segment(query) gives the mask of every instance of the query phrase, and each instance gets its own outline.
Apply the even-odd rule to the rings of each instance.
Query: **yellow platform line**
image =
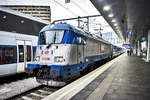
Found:
[[[17,74],[24,73],[26,71],[24,70],[22,71],[17,72]]]

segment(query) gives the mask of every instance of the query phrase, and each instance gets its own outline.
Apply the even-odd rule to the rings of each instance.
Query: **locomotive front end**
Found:
[[[85,54],[83,53],[85,41],[84,35],[83,37],[84,32],[68,24],[57,24],[53,25],[49,25],[43,28],[40,33],[39,36],[38,47],[37,45],[35,61],[32,63],[28,64],[27,71],[26,69],[27,73],[28,73],[34,76],[38,81],[39,82],[44,83],[43,80],[47,82],[49,81],[62,82],[67,82],[79,76],[81,71],[85,68],[84,59],[83,55]]]
[[[44,83],[44,81],[48,81],[51,80],[55,81],[59,81],[61,82],[65,80],[64,74],[63,70],[64,66],[68,64],[69,60],[68,61],[69,57],[68,53],[70,50],[71,46],[63,43],[63,41],[66,30],[60,29],[52,29],[48,28],[40,32],[39,37],[38,45],[36,49],[36,53],[35,60],[33,63],[28,64],[28,66],[26,70],[27,73],[31,75],[36,77],[37,81],[41,83]]]

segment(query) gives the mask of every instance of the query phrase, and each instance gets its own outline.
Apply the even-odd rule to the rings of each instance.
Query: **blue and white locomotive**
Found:
[[[40,32],[39,34],[38,45],[36,50],[36,54],[35,61],[32,63],[28,64],[28,66],[26,72],[35,76],[39,82],[43,82],[39,80],[43,80],[48,81],[51,80],[56,81],[61,82],[59,81],[65,82],[77,76],[82,73],[89,68],[91,64],[105,59],[113,57],[112,56],[112,45],[102,39],[93,36],[79,28],[77,28],[71,25],[67,24],[57,23],[59,24],[54,24],[45,26]]]

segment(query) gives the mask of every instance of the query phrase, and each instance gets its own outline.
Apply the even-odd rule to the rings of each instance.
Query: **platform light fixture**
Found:
[[[24,23],[24,20],[21,20],[21,23]]]
[[[119,32],[118,28],[116,31],[119,33]]]
[[[113,23],[117,21],[114,19],[110,22],[114,22]]]
[[[114,15],[113,14],[109,14],[108,17],[113,17]]]
[[[8,16],[3,16],[4,19],[8,18],[6,17]]]
[[[115,26],[117,26],[116,22],[114,25]]]
[[[116,29],[117,30],[119,30],[117,26]]]
[[[103,7],[104,12],[105,11],[109,11],[110,10],[110,6],[106,5]]]

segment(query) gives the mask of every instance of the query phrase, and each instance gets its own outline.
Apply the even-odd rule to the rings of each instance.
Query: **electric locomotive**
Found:
[[[83,72],[89,67],[91,67],[89,65],[97,61],[100,61],[104,59],[111,58],[112,56],[111,44],[107,42],[100,38],[95,37],[86,32],[81,29],[68,24],[56,23],[58,24],[53,24],[45,26],[39,33],[38,44],[36,48],[36,54],[35,61],[29,64],[26,70],[26,72],[36,77],[37,81],[41,83],[44,83],[49,81],[62,82],[66,82],[71,79],[78,76]]]

